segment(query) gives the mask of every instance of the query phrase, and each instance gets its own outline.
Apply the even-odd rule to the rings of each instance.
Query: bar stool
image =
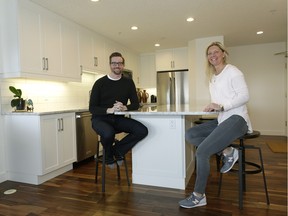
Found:
[[[105,148],[102,148],[102,155],[99,154],[99,149],[101,141],[100,140],[97,142],[96,155],[96,159],[95,157],[96,163],[95,181],[96,184],[98,181],[98,169],[99,163],[103,162],[102,163],[102,192],[105,192],[105,170],[106,166],[105,161]],[[130,182],[128,173],[128,169],[125,156],[124,155],[123,160],[125,168],[127,182],[128,186],[130,186]],[[120,168],[116,160],[114,160],[114,162],[116,165],[117,169],[117,173],[118,181],[120,180]],[[115,141],[117,141],[116,138]]]
[[[244,144],[244,140],[248,139],[252,139],[256,138],[260,136],[260,132],[258,131],[253,131],[253,133],[250,133],[238,138],[239,142],[239,144],[232,144],[231,146],[236,148],[239,150],[238,169],[231,169],[230,172],[238,172],[239,184],[239,208],[243,210],[243,194],[246,190],[246,175],[251,174],[256,174],[262,172],[265,191],[266,195],[266,201],[268,206],[270,204],[267,187],[263,161],[262,155],[261,148],[253,145],[248,145]],[[246,149],[251,149],[258,150],[259,154],[260,161],[260,165],[252,162],[246,161],[245,153]],[[221,189],[222,183],[222,173],[220,173],[220,177],[218,191],[218,196],[220,196]],[[250,170],[246,169],[246,165],[250,167]]]

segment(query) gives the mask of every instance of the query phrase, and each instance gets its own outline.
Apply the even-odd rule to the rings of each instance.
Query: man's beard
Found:
[[[113,70],[113,73],[116,75],[121,75],[122,74],[122,70]]]

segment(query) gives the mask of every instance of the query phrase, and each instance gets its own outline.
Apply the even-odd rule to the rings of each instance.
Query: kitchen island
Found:
[[[148,136],[137,144],[132,150],[132,180],[133,184],[139,184],[146,185],[179,189],[185,189],[185,188],[193,173],[195,165],[194,148],[193,146],[185,142],[185,131],[194,125],[193,122],[203,116],[215,117],[216,113],[198,111],[204,108],[197,108],[189,107],[189,105],[159,105],[157,106],[144,106],[136,111],[117,112],[116,114],[123,114],[128,115],[132,118],[141,122],[148,127],[149,132]]]

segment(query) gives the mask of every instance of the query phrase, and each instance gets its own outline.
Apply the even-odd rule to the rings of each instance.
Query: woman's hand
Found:
[[[206,112],[221,111],[222,110],[222,106],[220,104],[212,103],[211,103],[207,105],[204,109],[205,113]]]

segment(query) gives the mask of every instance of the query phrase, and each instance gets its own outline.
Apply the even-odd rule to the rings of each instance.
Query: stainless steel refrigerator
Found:
[[[177,104],[189,104],[189,83],[188,70],[178,70],[176,71],[158,71],[157,74],[157,103],[158,105]]]

